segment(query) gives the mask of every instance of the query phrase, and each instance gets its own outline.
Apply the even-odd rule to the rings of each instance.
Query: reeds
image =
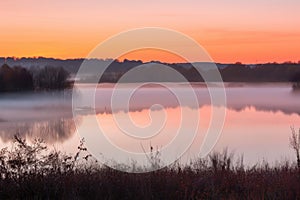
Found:
[[[49,151],[44,143],[40,140],[35,140],[31,145],[16,135],[12,150],[4,149],[0,150],[0,199],[300,199],[300,182],[298,176],[298,165],[287,162],[270,167],[267,163],[250,167],[244,167],[242,156],[234,163],[234,155],[225,150],[221,153],[213,153],[205,159],[197,159],[186,165],[177,164],[149,173],[127,173],[112,169],[94,162],[85,162],[91,159],[81,141],[77,152],[73,157],[54,150]]]

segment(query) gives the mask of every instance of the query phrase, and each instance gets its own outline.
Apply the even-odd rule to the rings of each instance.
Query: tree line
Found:
[[[64,89],[70,86],[70,82],[68,80],[70,74],[62,67],[55,67],[47,66],[42,68],[34,67],[29,69],[19,66],[10,67],[9,65],[5,64],[0,68],[0,92],[26,91],[39,90],[57,90]]]
[[[0,92],[36,90],[57,90],[69,87],[72,83],[68,80],[70,73],[65,67],[52,66],[38,67],[33,67],[27,68],[19,66],[11,67],[5,63],[0,69]],[[247,65],[240,63],[236,63],[234,64],[228,64],[226,67],[218,69],[224,82],[293,82],[295,88],[300,88],[300,63],[272,63],[252,65]],[[126,60],[122,62],[115,61],[111,63],[98,82],[118,82],[121,77],[130,70],[143,64],[141,61],[130,61]],[[206,71],[203,63],[199,67],[204,69],[201,74],[190,64],[167,64],[167,65],[180,73],[190,82],[204,82],[202,75],[206,74],[211,77],[208,81],[220,81],[209,75],[214,73],[210,66],[206,67]],[[155,70],[157,64],[153,63],[150,68],[146,67],[149,72],[145,73],[145,77],[137,77],[135,81],[166,81],[171,82],[175,80],[167,71]],[[92,79],[92,81],[100,66],[96,63],[91,66],[90,74]],[[89,82],[89,78],[85,78],[82,82]]]
[[[164,64],[175,70],[185,77],[186,80],[190,82],[204,82],[203,74],[210,79],[204,81],[213,81],[211,82],[220,81],[212,74],[220,73],[221,77],[224,82],[292,82],[296,85],[299,85],[300,81],[300,63],[294,63],[290,62],[282,63],[270,63],[251,65],[243,64],[237,61],[237,63],[225,65],[221,68],[217,63],[218,69],[215,69],[215,65],[212,63],[196,63],[198,69],[200,69],[200,73],[192,64],[177,64],[157,63],[158,64]],[[101,78],[99,82],[116,82],[126,73],[132,69],[142,64],[135,61],[125,61],[121,63],[115,61],[109,66],[107,70]],[[168,71],[155,70],[156,63],[153,62],[151,68],[145,69],[144,77],[138,77],[134,80],[138,81],[163,81],[170,82],[174,81],[174,77],[170,76]],[[214,70],[220,71],[218,73]]]

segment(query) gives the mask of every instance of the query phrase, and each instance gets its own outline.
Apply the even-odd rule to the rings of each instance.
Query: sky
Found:
[[[225,63],[232,62],[255,63],[292,61],[297,63],[300,59],[300,0],[254,0],[250,1],[230,0],[188,0],[182,1],[178,0],[152,1],[134,0],[128,1],[88,0],[84,1],[80,0],[65,1],[57,0],[0,0],[0,7],[0,57],[12,56],[19,57],[52,57],[65,59],[70,58],[84,58],[100,43],[114,35],[133,28],[154,27],[161,27],[176,30],[196,40],[209,54],[214,61]],[[149,60],[159,60],[173,62],[180,61],[173,55],[162,56],[156,51],[152,54],[149,50],[143,53],[131,53],[121,58]]]

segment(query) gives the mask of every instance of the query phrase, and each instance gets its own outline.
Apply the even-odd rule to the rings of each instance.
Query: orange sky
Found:
[[[173,29],[181,32],[193,38],[208,51],[214,61],[219,62],[233,62],[240,61],[246,63],[296,61],[300,60],[300,0],[257,0],[247,1],[229,0],[223,1],[213,0],[209,1],[195,0],[178,1],[180,0],[150,1],[135,0],[128,2],[119,0],[113,1],[104,1],[94,0],[84,1],[78,0],[70,1],[46,0],[42,1],[34,0],[5,0],[0,2],[1,29],[0,34],[0,56],[32,57],[37,56],[64,58],[86,57],[89,52],[102,41],[119,32],[134,28],[149,27],[160,27]],[[173,56],[162,56],[148,51],[141,59],[139,54],[130,54],[129,59],[159,60],[166,61],[179,61]]]

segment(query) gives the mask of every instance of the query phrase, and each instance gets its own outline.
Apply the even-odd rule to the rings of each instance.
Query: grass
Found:
[[[49,151],[44,143],[40,140],[35,140],[31,145],[16,135],[12,150],[4,149],[0,150],[0,199],[300,199],[300,178],[297,164],[287,162],[270,167],[267,163],[250,167],[244,167],[242,157],[233,162],[234,156],[226,151],[219,153],[214,152],[205,159],[198,159],[185,166],[176,163],[171,166],[152,172],[139,174],[127,173],[112,169],[94,162],[86,162],[92,158],[86,151],[82,140],[75,155],[70,156],[54,150]]]

